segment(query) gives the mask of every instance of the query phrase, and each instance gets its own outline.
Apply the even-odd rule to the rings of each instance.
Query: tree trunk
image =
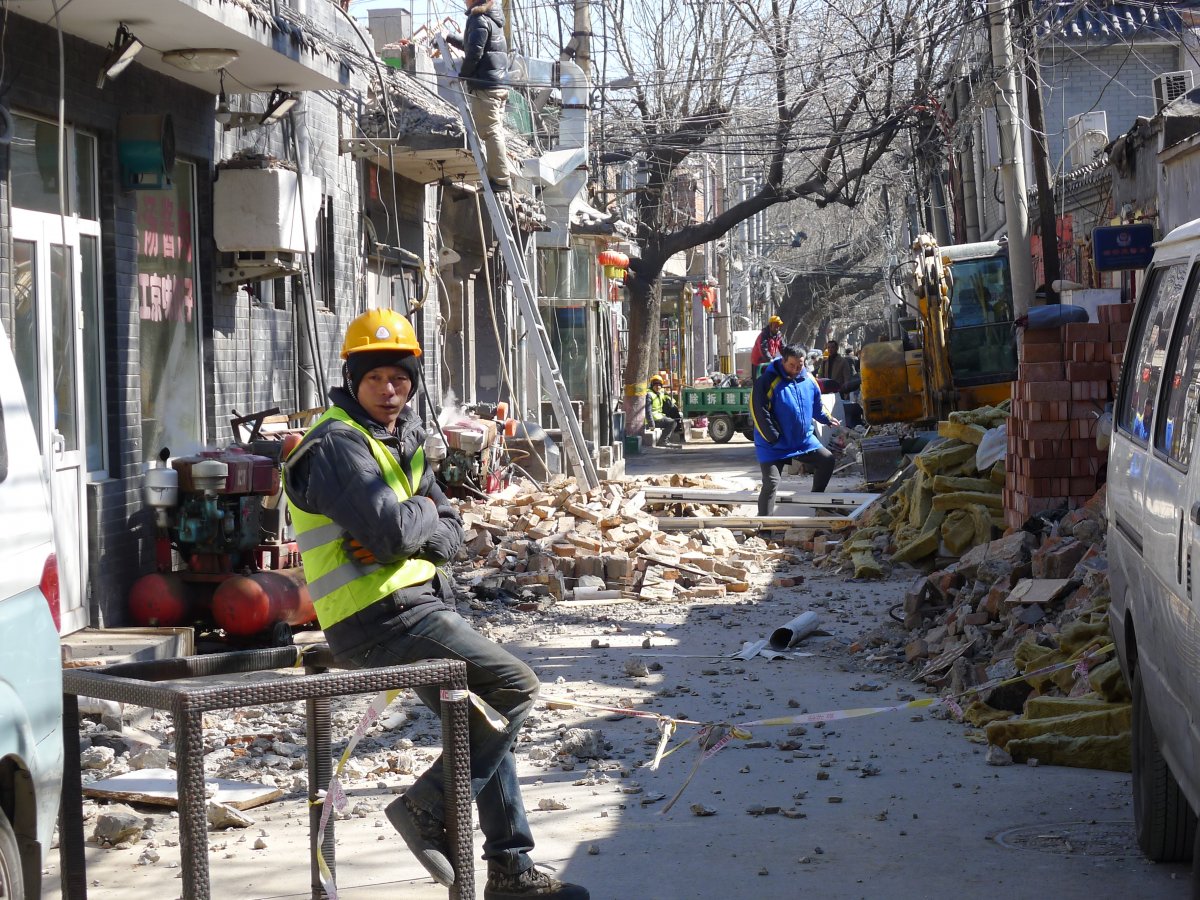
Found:
[[[658,370],[658,337],[661,306],[661,285],[659,278],[662,264],[644,263],[631,270],[627,283],[628,303],[627,323],[629,330],[627,340],[628,353],[624,377],[625,390],[624,405],[626,433],[632,435],[641,434],[644,428],[644,396],[648,388],[647,382],[652,372]]]

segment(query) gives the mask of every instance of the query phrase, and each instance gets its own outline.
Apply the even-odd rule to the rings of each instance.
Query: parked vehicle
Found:
[[[1126,348],[1120,386],[1114,408],[1107,481],[1108,541],[1112,599],[1110,614],[1117,651],[1133,694],[1133,800],[1138,842],[1144,854],[1155,861],[1178,861],[1197,855],[1195,810],[1200,808],[1200,571],[1200,455],[1196,448],[1200,392],[1200,224],[1199,219],[1174,230],[1158,243],[1140,292]]]
[[[6,334],[0,324],[0,637],[0,773],[0,897],[11,900],[41,896],[41,873],[50,844],[60,799],[63,759],[61,663],[55,612],[58,604],[57,568],[48,498],[46,470],[38,448],[26,398]]]
[[[727,443],[736,432],[753,441],[753,428],[750,417],[750,399],[754,387],[688,387],[682,389],[682,414],[686,419],[708,418],[707,430],[710,437],[715,443]]]

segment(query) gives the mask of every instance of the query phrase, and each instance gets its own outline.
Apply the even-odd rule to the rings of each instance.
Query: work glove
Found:
[[[456,556],[462,545],[462,533],[456,522],[444,520],[439,525],[432,537],[427,541],[420,551],[419,556],[438,565],[444,564]]]
[[[344,541],[345,551],[361,564],[370,565],[377,563],[377,559],[371,551],[352,537],[347,536]]]

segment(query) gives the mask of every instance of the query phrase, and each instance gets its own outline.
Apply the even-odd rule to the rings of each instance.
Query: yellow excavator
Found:
[[[986,242],[939,247],[932,235],[921,234],[913,244],[912,268],[906,287],[906,304],[915,315],[904,320],[901,339],[863,345],[860,355],[861,393],[865,420],[872,425],[896,422],[934,422],[946,418],[951,411],[971,409],[1008,400],[1017,369],[1011,278],[1006,242]]]

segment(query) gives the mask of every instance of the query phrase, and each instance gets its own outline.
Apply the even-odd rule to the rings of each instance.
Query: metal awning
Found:
[[[272,16],[267,0],[59,0],[62,31],[102,47],[111,43],[120,23],[145,45],[134,60],[137,64],[215,94],[219,91],[218,72],[190,72],[164,61],[163,52],[195,48],[222,48],[238,51],[238,58],[226,66],[226,93],[267,92],[277,88],[293,91],[341,89],[349,84],[350,70],[326,36],[290,18]],[[8,12],[54,27],[55,21],[52,0],[7,0]]]

